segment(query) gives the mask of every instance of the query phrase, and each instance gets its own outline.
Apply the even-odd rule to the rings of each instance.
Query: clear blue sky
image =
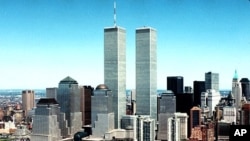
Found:
[[[103,69],[103,41],[103,28],[113,26],[113,0],[0,0],[0,89],[9,89],[13,88],[30,89],[52,87],[57,87],[60,80],[67,76],[70,76],[78,81],[79,85],[91,85],[94,87],[99,84],[104,82]],[[235,68],[237,69],[240,78],[245,77],[250,78],[250,1],[248,0],[133,0],[117,0],[117,24],[127,30],[127,88],[135,88],[135,29],[144,26],[150,26],[157,29],[158,43],[157,49],[158,55],[158,89],[166,89],[166,76],[183,76],[185,85],[192,86],[194,80],[204,80],[204,73],[210,71],[220,73],[220,88],[225,89],[230,89]]]

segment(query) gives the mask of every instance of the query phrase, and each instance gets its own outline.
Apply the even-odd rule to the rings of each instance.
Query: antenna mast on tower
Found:
[[[116,23],[116,0],[114,0],[114,26],[116,27],[117,26]]]

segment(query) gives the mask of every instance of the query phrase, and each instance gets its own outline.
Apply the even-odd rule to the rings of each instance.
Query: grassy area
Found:
[[[15,141],[15,139],[13,138],[0,138],[0,141]]]

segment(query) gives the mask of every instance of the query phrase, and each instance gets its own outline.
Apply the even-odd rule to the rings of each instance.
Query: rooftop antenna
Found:
[[[116,23],[116,0],[114,0],[114,26],[116,27],[117,26]]]

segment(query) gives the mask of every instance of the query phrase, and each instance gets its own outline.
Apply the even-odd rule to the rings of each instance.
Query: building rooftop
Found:
[[[174,94],[172,90],[167,90],[164,92],[160,94],[162,95],[174,95]]]
[[[59,82],[61,83],[59,84],[78,84],[78,82],[69,76],[68,76]]]
[[[200,110],[202,109],[196,106],[195,106],[190,109],[192,110]]]
[[[99,84],[96,88],[96,90],[109,90],[109,88],[104,84]]]
[[[234,75],[233,79],[238,79],[238,74],[236,69]]]
[[[104,30],[109,29],[120,29],[125,30],[125,28],[118,26],[114,26],[110,27],[105,27]]]
[[[144,26],[142,27],[136,28],[136,30],[143,30],[148,29],[156,31],[157,30],[153,28],[148,26]]]
[[[242,82],[250,82],[248,78],[243,78],[239,81]]]
[[[41,98],[38,102],[37,104],[39,105],[43,105],[54,104],[58,104],[58,102],[53,98]]]

